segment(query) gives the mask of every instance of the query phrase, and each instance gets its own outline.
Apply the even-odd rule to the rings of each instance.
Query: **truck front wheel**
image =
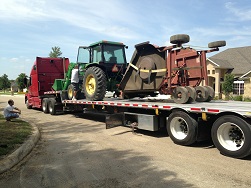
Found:
[[[211,132],[212,139],[217,149],[224,155],[236,158],[243,158],[251,154],[251,125],[244,120],[239,117],[232,115],[226,115],[217,119],[213,125]]]
[[[83,81],[83,90],[86,97],[86,99],[93,101],[96,100],[103,100],[104,96],[105,98],[106,88],[106,76],[104,72],[101,68],[93,66],[93,67],[88,68],[85,73]]]
[[[198,125],[197,121],[186,113],[182,111],[178,111],[174,112],[168,117],[167,122],[167,131],[170,137],[174,143],[181,145],[189,145],[193,144],[196,140],[197,136]]]

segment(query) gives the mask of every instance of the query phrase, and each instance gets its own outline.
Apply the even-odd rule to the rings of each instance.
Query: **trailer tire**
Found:
[[[243,119],[239,117],[232,115],[226,115],[217,119],[214,123],[212,127],[211,134],[212,139],[214,144],[221,154],[231,157],[236,158],[243,158],[251,154],[251,125]]]
[[[212,42],[208,43],[208,48],[216,48],[226,46],[226,41],[214,41],[216,42]]]
[[[69,100],[72,100],[74,93],[74,87],[71,83],[67,88],[67,95]]]
[[[42,101],[42,111],[46,114],[48,114],[49,113],[48,106],[49,99],[48,98],[44,98]]]
[[[168,117],[167,122],[167,131],[170,137],[174,143],[181,145],[189,145],[193,144],[196,140],[197,138],[198,124],[196,120],[186,113],[182,111],[175,111]]]
[[[56,108],[55,103],[56,105],[56,100],[54,98],[50,98],[48,104],[48,108],[49,112],[51,115],[55,115],[56,113]]]
[[[83,90],[86,97],[86,99],[93,101],[98,100],[103,100],[104,96],[105,98],[106,90],[106,76],[104,72],[101,68],[94,66],[89,68],[88,68],[85,73],[83,81]]]
[[[187,43],[191,40],[190,39],[189,35],[185,34],[176,34],[178,35],[174,35],[170,37],[170,43],[175,44],[179,44],[177,45]]]

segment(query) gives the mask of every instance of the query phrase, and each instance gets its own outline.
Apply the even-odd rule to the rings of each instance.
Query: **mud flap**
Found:
[[[114,114],[107,114],[106,117],[106,129],[115,128],[113,127],[122,126],[124,125],[124,113],[118,113]]]

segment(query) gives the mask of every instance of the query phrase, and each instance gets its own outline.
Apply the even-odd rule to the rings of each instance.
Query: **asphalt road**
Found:
[[[19,96],[14,96],[15,105],[23,110],[21,117],[25,120],[35,123],[39,127],[42,136],[40,140],[29,156],[18,165],[7,173],[0,175],[0,187],[19,187],[23,188],[48,187],[145,187],[206,187],[210,188],[215,187],[251,187],[251,157],[244,160],[230,158],[221,155],[217,149],[211,146],[211,142],[204,142],[190,147],[186,147],[175,145],[165,133],[154,133],[146,131],[138,131],[137,134],[133,134],[128,127],[118,127],[106,130],[103,116],[85,116],[86,119],[70,114],[66,114],[54,116],[45,114],[38,110],[27,110],[24,103],[24,98]],[[10,97],[0,96],[0,110],[2,111]]]

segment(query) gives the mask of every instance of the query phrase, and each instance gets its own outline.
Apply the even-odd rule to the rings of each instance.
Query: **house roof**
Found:
[[[211,62],[216,66],[220,68],[225,68],[230,69],[234,68],[232,73],[235,74],[245,75],[246,74],[250,71],[251,71],[251,46],[248,46],[244,47],[230,48],[226,50],[208,58],[209,61]]]

